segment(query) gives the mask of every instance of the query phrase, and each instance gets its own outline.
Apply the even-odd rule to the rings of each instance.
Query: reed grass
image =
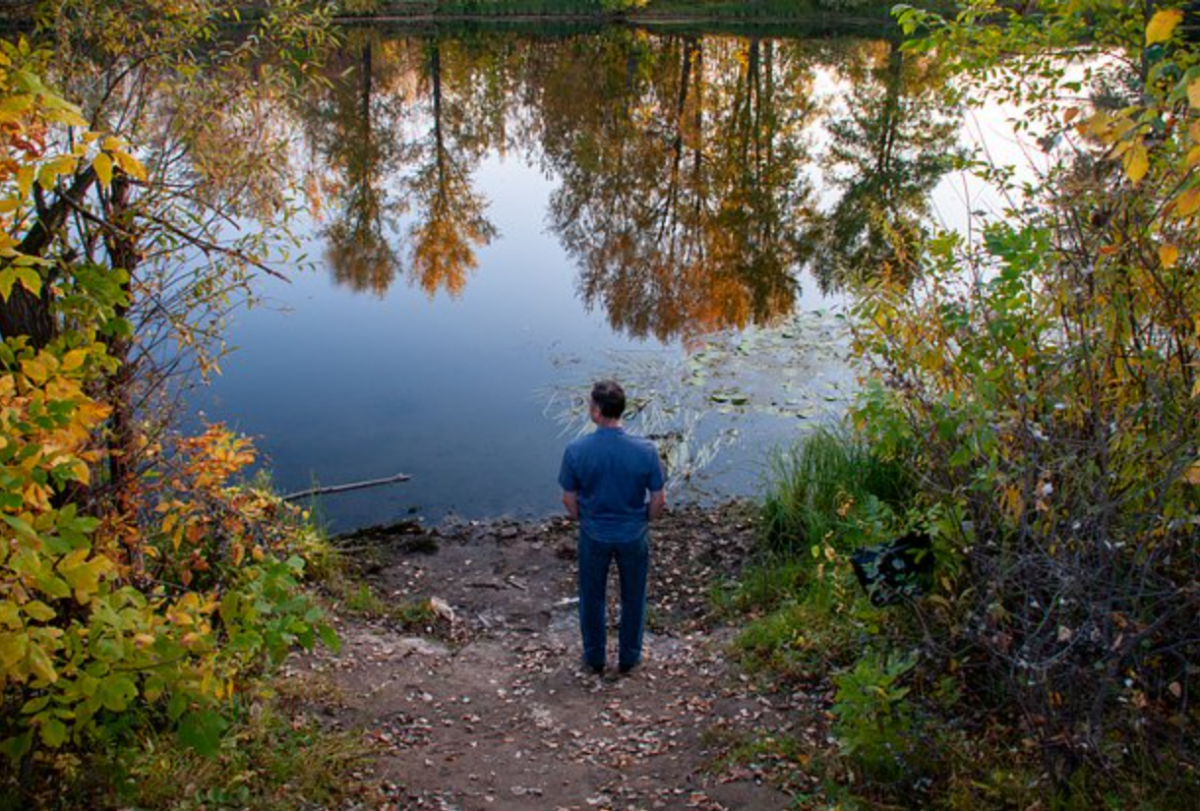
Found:
[[[873,499],[893,507],[903,506],[914,490],[906,472],[898,463],[879,459],[860,441],[841,430],[822,428],[813,432],[801,443],[777,453],[771,461],[770,472],[762,509],[762,537],[767,553],[808,554],[813,546],[828,542],[838,547],[839,529],[844,526],[856,506]]]

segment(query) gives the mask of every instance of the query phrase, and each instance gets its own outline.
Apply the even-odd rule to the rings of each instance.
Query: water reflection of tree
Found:
[[[451,105],[470,95],[461,83],[454,98],[448,100],[443,91],[442,48],[436,39],[425,45],[425,77],[431,102],[432,130],[414,144],[414,157],[417,167],[409,186],[417,217],[410,231],[412,246],[411,277],[431,296],[442,288],[455,297],[465,288],[467,273],[477,267],[476,248],[487,245],[496,234],[496,228],[485,218],[486,200],[474,191],[471,175],[486,147],[486,141],[476,135],[476,120]]]
[[[908,58],[894,42],[866,43],[851,56],[846,75],[850,86],[843,113],[827,126],[832,139],[829,156],[823,167],[827,183],[842,193],[831,210],[815,217],[804,238],[817,282],[824,291],[872,279],[907,287],[917,271],[916,260],[930,214],[929,192],[952,165],[957,127],[946,115],[947,103],[933,62]]]
[[[820,112],[813,97],[815,54],[806,44],[755,38],[652,37],[625,30],[561,40],[524,40],[494,35],[452,40],[434,37],[381,39],[377,33],[351,35],[355,54],[335,65],[329,97],[317,105],[315,146],[328,162],[334,213],[325,230],[333,274],[345,284],[382,293],[400,274],[429,293],[460,294],[477,262],[476,255],[495,235],[484,198],[473,187],[473,175],[488,150],[517,147],[538,158],[562,180],[550,203],[549,224],[580,268],[579,290],[587,306],[603,306],[613,326],[631,334],[665,339],[771,320],[790,311],[796,297],[795,269],[809,260],[826,290],[868,273],[905,283],[911,275],[913,248],[924,236],[929,191],[946,170],[955,132],[942,111],[936,73],[928,63],[907,58],[889,42],[857,45],[848,52],[847,95],[830,127],[830,152],[821,169],[837,197],[831,208],[817,214],[804,168],[810,151],[805,130]]]
[[[309,187],[318,206],[327,194],[332,200],[330,221],[321,231],[327,242],[326,256],[335,280],[359,291],[386,292],[407,262],[409,280],[431,295],[442,289],[455,296],[463,290],[468,272],[476,267],[475,249],[490,242],[496,231],[484,215],[486,203],[473,189],[471,175],[489,143],[464,108],[471,103],[473,74],[468,63],[452,77],[449,93],[443,45],[438,40],[380,39],[376,32],[353,31],[340,59],[331,65],[329,91],[303,112],[319,167]],[[401,229],[401,220],[411,213],[407,229]]]
[[[393,85],[397,77],[395,60],[376,58],[380,45],[376,36],[356,31],[336,60],[329,65],[334,76],[328,94],[310,109],[309,123],[310,143],[324,160],[325,168],[335,179],[323,182],[314,178],[310,191],[318,203],[327,192],[335,199],[330,222],[323,229],[327,260],[336,281],[358,291],[371,291],[381,296],[396,278],[400,260],[392,243],[399,216],[406,210],[403,201],[388,194],[386,183],[405,158],[401,144],[393,137],[403,113],[402,97]]]
[[[701,40],[695,37],[659,40],[607,37],[595,53],[564,53],[563,59],[587,58],[600,69],[598,82],[549,88],[544,105],[547,156],[563,179],[551,202],[550,225],[581,265],[580,291],[589,306],[601,301],[613,326],[638,336],[653,334],[661,339],[769,319],[790,310],[795,293],[790,271],[795,259],[797,217],[810,191],[799,175],[805,152],[798,125],[811,110],[808,94],[810,75],[803,60],[778,57],[775,43]]]

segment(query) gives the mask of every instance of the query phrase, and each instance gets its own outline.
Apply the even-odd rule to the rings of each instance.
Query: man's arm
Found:
[[[655,520],[662,514],[665,508],[666,504],[665,490],[659,490],[650,492],[650,499],[648,507],[648,516],[650,520]]]
[[[578,520],[579,516],[578,499],[577,493],[573,491],[563,491],[562,502],[570,519]]]

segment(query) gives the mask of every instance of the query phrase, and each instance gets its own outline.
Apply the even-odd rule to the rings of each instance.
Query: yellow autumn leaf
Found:
[[[71,465],[71,469],[76,481],[86,486],[91,485],[90,469],[86,463],[81,460],[77,460]]]
[[[1200,108],[1200,79],[1196,79],[1189,83],[1187,90],[1188,99],[1191,107]]]
[[[1175,208],[1177,214],[1182,217],[1188,217],[1196,213],[1200,208],[1200,187],[1194,187],[1184,191],[1176,201]]]
[[[71,155],[64,155],[42,165],[37,174],[37,181],[43,188],[48,190],[53,187],[59,176],[71,174],[76,170],[76,158]]]
[[[93,167],[102,185],[105,187],[111,186],[113,171],[113,162],[109,155],[102,152],[96,156],[93,162]]]
[[[1188,483],[1194,485],[1200,485],[1200,459],[1199,461],[1194,462],[1184,474],[1184,480]]]
[[[17,182],[19,191],[22,198],[28,196],[31,190],[35,177],[36,170],[34,166],[26,164],[20,167],[17,172]]]
[[[21,367],[22,372],[30,381],[36,385],[43,385],[49,377],[50,371],[44,361],[43,357],[22,360]]]
[[[113,562],[106,557],[100,556],[87,560],[88,550],[80,549],[67,553],[57,567],[62,576],[73,589],[76,600],[81,604],[88,603],[99,587],[99,581],[102,576],[115,568]]]
[[[88,351],[84,349],[76,349],[68,352],[63,357],[60,368],[64,372],[72,371],[82,366],[88,355]]]
[[[6,673],[10,672],[25,659],[28,648],[28,635],[23,632],[0,634],[0,666]]]
[[[116,151],[112,153],[118,164],[122,170],[132,177],[140,181],[145,181],[148,175],[142,163],[132,156],[123,151]]]
[[[1149,168],[1149,159],[1145,145],[1139,142],[1132,145],[1123,157],[1124,169],[1129,180],[1136,186],[1144,178]]]
[[[1184,20],[1182,10],[1174,9],[1158,11],[1151,19],[1146,27],[1146,44],[1149,45],[1169,40],[1176,27]]]
[[[1166,244],[1159,247],[1158,251],[1161,264],[1164,268],[1168,269],[1174,267],[1177,263],[1179,255],[1179,249],[1173,245]]]
[[[58,679],[58,675],[49,656],[39,644],[31,643],[29,647],[29,670],[36,676],[47,683],[55,683]]]
[[[1187,169],[1193,168],[1198,165],[1200,165],[1200,145],[1192,147],[1189,151],[1186,160]]]
[[[51,122],[60,123],[70,126],[77,127],[87,127],[89,122],[76,109],[70,108],[63,108],[65,109],[54,110],[46,114],[46,120]]]

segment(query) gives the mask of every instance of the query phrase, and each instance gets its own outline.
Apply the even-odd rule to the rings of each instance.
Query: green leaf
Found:
[[[336,655],[340,650],[340,640],[334,628],[327,624],[322,624],[317,626],[317,631],[323,644]]]
[[[42,277],[37,271],[29,267],[16,267],[14,272],[16,277],[27,290],[36,296],[40,293],[42,285]]]
[[[227,725],[226,721],[218,712],[208,710],[202,711],[190,712],[181,719],[178,731],[179,741],[204,757],[215,758],[219,753],[221,736]]]
[[[123,712],[138,695],[137,686],[130,677],[119,673],[110,675],[101,680],[96,696],[105,708],[115,712]]]
[[[44,695],[27,701],[21,708],[21,714],[31,715],[40,711],[48,705],[51,699],[51,695]]]
[[[38,536],[36,532],[30,524],[24,520],[18,517],[6,514],[0,514],[1,518],[20,535],[29,540],[36,540]]]
[[[19,763],[30,750],[32,743],[32,732],[28,732],[9,738],[0,743],[0,754],[6,755],[13,764]]]
[[[172,694],[168,702],[167,712],[170,719],[175,720],[179,719],[186,710],[189,703],[188,698],[184,693],[177,693]]]
[[[53,608],[38,600],[34,600],[23,606],[24,613],[32,618],[41,622],[47,622],[55,618],[57,614]]]
[[[40,729],[41,737],[46,746],[53,748],[57,748],[67,741],[68,735],[68,730],[65,724],[56,718],[49,718],[42,723]]]
[[[71,590],[68,584],[61,578],[46,574],[42,574],[35,577],[35,586],[45,594],[57,600],[71,596]]]
[[[10,268],[6,268],[0,271],[0,298],[7,302],[17,278],[15,269]]]

